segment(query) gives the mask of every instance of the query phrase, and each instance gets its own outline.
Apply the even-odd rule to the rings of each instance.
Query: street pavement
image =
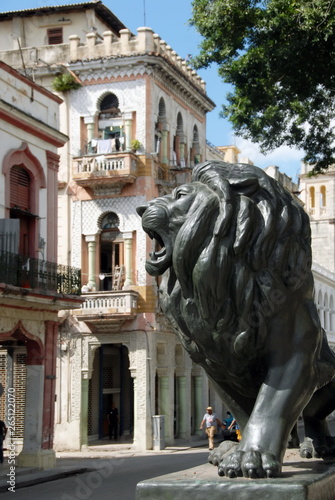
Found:
[[[123,442],[116,444],[106,440],[100,441],[79,452],[62,452],[56,453],[56,467],[52,469],[41,470],[41,469],[15,466],[14,473],[7,461],[5,452],[4,464],[0,465],[0,490],[2,499],[9,495],[15,491],[17,499],[22,488],[22,498],[26,498],[27,488],[34,485],[40,485],[44,483],[54,482],[58,480],[88,474],[88,482],[106,478],[116,473],[126,465],[127,470],[135,467],[134,458],[142,458],[141,463],[144,463],[154,457],[154,459],[148,469],[147,476],[139,477],[139,481],[159,474],[154,471],[155,464],[159,463],[157,457],[181,455],[193,451],[202,453],[198,460],[193,460],[191,465],[187,465],[187,460],[181,458],[179,470],[203,463],[206,463],[208,455],[208,439],[200,439],[189,443],[177,442],[175,446],[156,451],[152,450],[140,451],[132,444]],[[79,491],[79,495],[72,496],[63,500],[77,499],[82,500],[86,498],[84,492]],[[50,485],[49,489],[53,489],[53,484]],[[177,461],[171,459],[172,463]],[[164,468],[161,473],[165,473]],[[97,474],[97,470],[102,472]],[[62,498],[58,496],[53,498]]]
[[[208,442],[204,435],[195,440],[187,443],[177,440],[175,445],[158,451],[150,450],[140,451],[130,442],[123,441],[115,443],[108,440],[104,440],[93,443],[84,450],[77,452],[56,452],[56,468],[44,470],[33,468],[15,466],[15,474],[10,470],[5,453],[4,464],[0,465],[0,485],[1,499],[4,500],[15,491],[17,500],[28,498],[55,500],[88,500],[92,495],[100,500],[111,499],[135,500],[135,491],[137,482],[171,472],[181,471],[207,462],[208,454]],[[330,425],[333,436],[335,433],[335,420],[332,420]],[[16,487],[10,490],[11,480]],[[300,424],[299,434],[302,439],[302,429]],[[221,439],[217,439],[217,446]]]

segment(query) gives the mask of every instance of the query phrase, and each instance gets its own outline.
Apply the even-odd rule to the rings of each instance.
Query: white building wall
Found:
[[[302,168],[302,174],[300,180],[300,185],[301,199],[310,218],[312,237],[312,244],[313,260],[325,268],[334,271],[335,269],[335,168],[330,168],[327,173],[314,177],[306,177],[310,169],[303,165]]]
[[[80,38],[81,43],[85,42],[86,37],[86,33],[92,31],[92,27],[96,28],[98,33],[102,34],[109,27],[94,15],[94,11],[89,9],[86,13],[84,9],[82,11],[76,10],[75,15],[69,11],[65,15],[58,13],[43,15],[15,18],[13,20],[3,21],[1,27],[3,44],[1,50],[9,50],[18,48],[18,38],[22,47],[35,47],[47,45],[48,40],[47,33],[47,28],[63,27],[63,39],[64,43],[68,43],[68,39],[72,34],[77,34]],[[59,21],[62,17],[65,21]]]

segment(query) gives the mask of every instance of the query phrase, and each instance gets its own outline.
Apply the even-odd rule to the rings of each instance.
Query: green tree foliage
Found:
[[[191,21],[203,38],[199,55],[192,60],[196,68],[206,67],[213,63],[218,63],[220,76],[234,87],[227,97],[228,104],[223,106],[222,115],[229,118],[237,134],[260,144],[262,152],[267,152],[284,144],[305,150],[304,162],[314,165],[314,173],[322,172],[335,162],[334,100],[335,88],[335,0],[265,0],[260,2],[253,0],[192,0],[193,11]]]
[[[72,74],[68,73],[64,73],[55,77],[53,81],[52,80],[52,85],[53,89],[59,92],[65,92],[69,90],[73,90],[77,89],[81,87],[81,85]]]

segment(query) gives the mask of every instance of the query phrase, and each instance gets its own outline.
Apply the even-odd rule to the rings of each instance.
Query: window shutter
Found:
[[[48,44],[59,44],[63,43],[63,28],[49,28],[47,31],[48,40]]]
[[[10,176],[10,207],[18,207],[23,210],[28,211],[30,210],[29,195],[29,186],[30,182],[29,175],[24,168],[17,166],[11,167]]]
[[[17,254],[19,250],[20,232],[20,219],[0,219],[0,252],[9,252]]]

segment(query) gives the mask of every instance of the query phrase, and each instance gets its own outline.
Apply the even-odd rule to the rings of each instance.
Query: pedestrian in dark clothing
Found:
[[[3,459],[4,461],[3,454],[3,443],[6,436],[7,430],[7,428],[4,422],[5,421],[0,420],[0,464],[3,464]]]
[[[112,402],[110,411],[109,412],[107,416],[109,425],[109,439],[112,439],[113,435],[115,440],[117,440],[118,430],[118,420],[119,422],[118,414],[118,410],[115,406],[114,402]]]

